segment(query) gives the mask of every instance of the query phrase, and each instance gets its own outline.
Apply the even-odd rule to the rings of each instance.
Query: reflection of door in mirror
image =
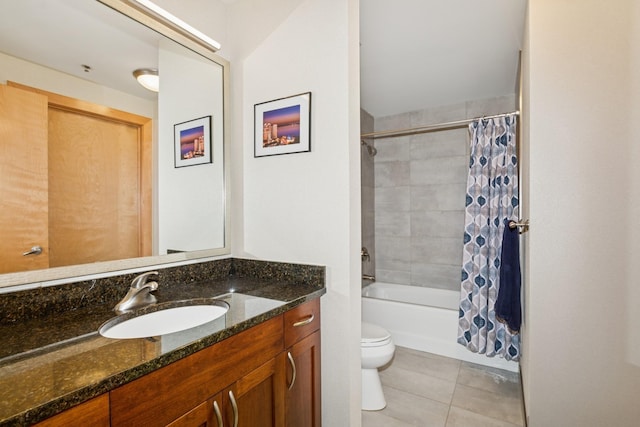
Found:
[[[46,149],[47,131],[47,97],[5,86],[0,84],[0,184],[0,198],[3,204],[0,213],[0,273],[47,268],[48,264],[47,250],[48,246],[47,220],[47,153]],[[22,255],[36,245],[45,250],[41,255]]]
[[[151,255],[151,208],[150,169],[151,119],[10,83],[14,86],[46,94],[48,101],[48,135],[46,147],[43,151],[48,152],[48,200],[44,209],[48,210],[49,248],[42,254],[48,257],[49,267],[78,264]]]

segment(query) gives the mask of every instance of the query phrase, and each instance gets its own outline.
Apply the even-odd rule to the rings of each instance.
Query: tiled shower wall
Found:
[[[374,164],[375,186],[374,204],[375,208],[375,273],[377,281],[443,289],[459,290],[462,253],[462,242],[469,145],[468,129],[464,128],[408,136],[376,139],[375,146],[378,151]],[[515,111],[516,107],[516,95],[467,102],[384,117],[374,119],[375,131],[410,128]],[[363,198],[365,183],[363,179]]]

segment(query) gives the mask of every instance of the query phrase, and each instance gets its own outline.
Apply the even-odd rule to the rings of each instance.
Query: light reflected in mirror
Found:
[[[24,0],[7,4],[0,19],[0,121],[12,126],[0,126],[1,160],[0,195],[3,201],[2,236],[13,236],[0,244],[0,287],[174,262],[227,253],[228,216],[226,212],[225,117],[226,60],[182,38],[179,44],[99,2],[83,0]],[[131,73],[138,68],[159,69],[161,91],[157,94],[139,86]],[[141,14],[115,0],[107,1],[140,20]],[[159,24],[144,16],[144,23],[164,32]],[[23,255],[39,245],[43,252]],[[176,35],[168,28],[166,34]]]

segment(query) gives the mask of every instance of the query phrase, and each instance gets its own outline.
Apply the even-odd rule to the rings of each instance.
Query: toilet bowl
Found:
[[[383,366],[390,362],[393,357],[395,347],[391,339],[391,334],[382,327],[362,321],[361,344],[362,397],[362,410],[382,410],[386,405],[381,383],[379,377],[378,368]]]

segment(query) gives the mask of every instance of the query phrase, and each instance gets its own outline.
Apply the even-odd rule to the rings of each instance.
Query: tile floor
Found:
[[[401,427],[410,426],[433,427],[505,427],[524,426],[522,395],[519,374],[396,346],[396,351],[393,361],[379,372],[388,406],[380,411],[362,411],[362,427]]]

